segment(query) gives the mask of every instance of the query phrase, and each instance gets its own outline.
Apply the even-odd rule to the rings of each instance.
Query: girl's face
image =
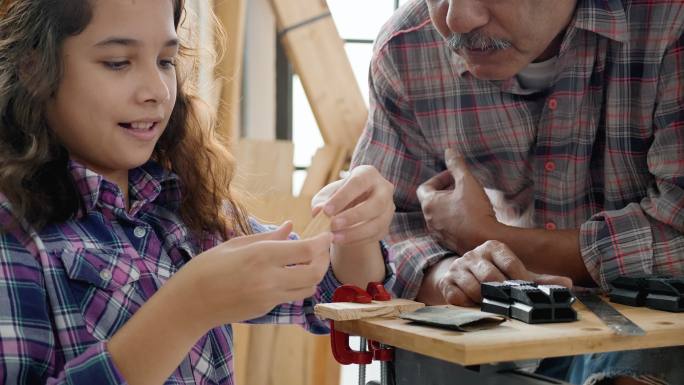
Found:
[[[104,176],[119,175],[146,162],[150,157],[168,122],[176,100],[177,84],[175,62],[179,47],[173,16],[172,0],[96,0],[92,3],[93,15],[90,23],[81,34],[65,39],[61,54],[65,69],[58,91],[47,104],[48,123],[72,157]]]

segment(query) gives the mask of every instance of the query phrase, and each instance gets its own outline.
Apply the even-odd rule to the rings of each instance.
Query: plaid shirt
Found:
[[[84,203],[84,210],[73,220],[49,226],[38,232],[25,226],[17,226],[6,199],[0,194],[0,229],[15,228],[0,234],[0,382],[8,384],[121,384],[125,382],[113,364],[106,345],[108,339],[175,273],[195,255],[222,242],[221,237],[209,237],[201,241],[192,238],[177,214],[181,197],[178,178],[152,162],[129,172],[131,209],[126,212],[123,196],[117,186],[75,162],[71,162],[70,169]],[[211,330],[200,339],[165,384],[232,384],[232,332],[230,324]],[[328,324],[313,315],[313,306],[319,302],[330,302],[333,292],[340,284],[329,269],[314,296],[303,301],[279,305],[268,314],[249,323],[298,323],[314,333],[328,333]],[[252,221],[254,232],[263,232],[269,228]]]
[[[557,77],[548,91],[535,93],[523,89],[515,77],[505,81],[478,80],[467,71],[463,60],[447,46],[430,21],[425,0],[413,0],[400,9],[383,28],[375,46],[370,75],[371,110],[368,124],[354,154],[353,165],[372,164],[395,185],[396,215],[388,239],[397,270],[395,293],[408,298],[416,297],[426,268],[454,253],[441,247],[427,231],[415,191],[420,184],[445,168],[443,152],[449,146],[464,154],[470,170],[488,191],[498,196],[497,216],[520,217],[529,211],[526,227],[553,229],[579,228],[581,255],[593,279],[603,287],[620,273],[684,275],[684,3],[678,1],[580,0],[559,51]]]

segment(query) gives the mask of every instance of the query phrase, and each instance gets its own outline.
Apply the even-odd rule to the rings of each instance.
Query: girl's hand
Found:
[[[394,186],[381,175],[374,167],[363,165],[353,169],[348,177],[325,186],[312,200],[312,209],[314,217],[321,209],[331,218],[331,230],[334,236],[333,241],[336,245],[345,246],[376,243],[385,237],[389,231],[389,226],[395,210],[393,200]]]
[[[312,296],[327,270],[330,262],[329,250],[332,237],[330,233],[325,233],[309,239],[295,241],[287,240],[293,226],[289,222],[281,225],[276,231],[235,238],[195,257],[172,278],[180,293],[192,303],[191,307],[209,328],[228,323],[242,321],[262,316],[279,304],[303,299]]]

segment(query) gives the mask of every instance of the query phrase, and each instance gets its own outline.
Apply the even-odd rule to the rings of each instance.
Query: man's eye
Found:
[[[112,70],[121,70],[128,66],[129,62],[130,61],[106,61],[102,63],[108,68]]]

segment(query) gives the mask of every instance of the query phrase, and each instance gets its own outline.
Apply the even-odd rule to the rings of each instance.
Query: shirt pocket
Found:
[[[63,250],[61,258],[70,281],[71,292],[74,302],[78,303],[84,323],[88,331],[97,339],[103,341],[109,339],[135,312],[144,302],[135,283],[140,279],[141,273],[131,256],[108,249],[79,249],[75,250]]]

